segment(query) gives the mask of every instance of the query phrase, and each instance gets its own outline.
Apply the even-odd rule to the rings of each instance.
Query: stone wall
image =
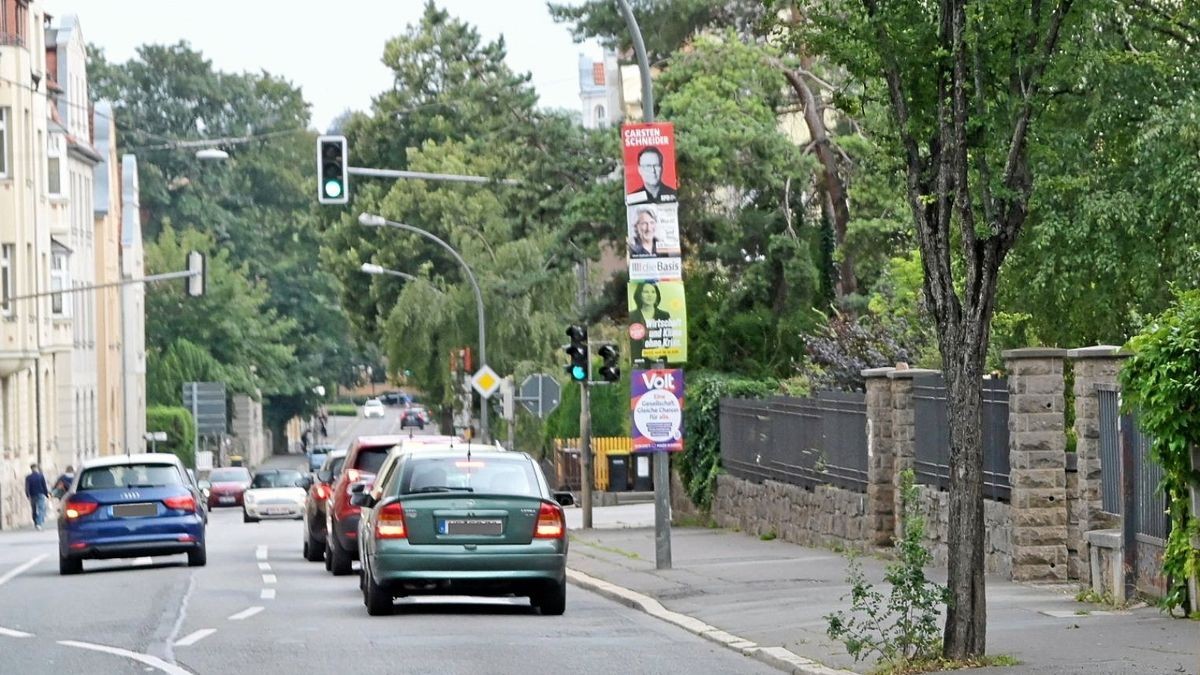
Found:
[[[1010,577],[1012,573],[1011,510],[1009,504],[990,500],[984,500],[984,522],[985,536],[984,545],[985,567],[987,573]],[[934,564],[945,567],[948,562],[949,516],[949,493],[926,486],[918,486],[918,511],[925,519],[926,534],[925,541],[933,557]]]
[[[773,535],[783,540],[809,546],[863,550],[869,548],[864,533],[868,533],[867,495],[831,486],[819,486],[811,491],[802,487],[771,481],[759,484],[724,474],[718,476],[712,511],[713,517],[718,526],[737,529],[756,536]]]

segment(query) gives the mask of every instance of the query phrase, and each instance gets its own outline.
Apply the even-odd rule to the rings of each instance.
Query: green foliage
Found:
[[[358,406],[352,403],[336,403],[326,405],[325,409],[328,415],[333,416],[344,416],[355,417],[358,413]]]
[[[1026,313],[998,312],[994,315],[992,323],[992,334],[988,347],[988,352],[985,367],[988,371],[1005,371],[1005,364],[1001,354],[1007,350],[1043,346],[1036,333],[1034,316]]]
[[[1160,603],[1167,609],[1186,608],[1188,598],[1187,579],[1200,578],[1200,551],[1192,547],[1192,538],[1200,536],[1200,514],[1190,513],[1190,488],[1200,487],[1200,467],[1193,467],[1191,456],[1200,439],[1200,348],[1200,290],[1177,291],[1174,303],[1126,345],[1133,355],[1124,363],[1121,373],[1123,404],[1127,410],[1136,412],[1140,428],[1152,439],[1151,456],[1164,469],[1160,488],[1166,499],[1171,526],[1163,556],[1162,569],[1169,582],[1167,593]]]
[[[195,425],[190,411],[183,407],[160,405],[151,405],[146,408],[146,428],[148,432],[167,432],[168,441],[155,444],[158,452],[170,452],[179,457],[186,467],[195,468],[194,447]]]
[[[917,492],[912,469],[901,472],[901,514],[904,535],[895,543],[896,562],[887,567],[885,579],[891,586],[891,593],[886,597],[867,580],[857,559],[850,557],[847,581],[851,586],[851,607],[849,612],[838,611],[825,617],[828,623],[827,633],[833,639],[841,641],[856,661],[876,655],[887,668],[934,658],[940,646],[938,619],[940,614],[939,607],[949,601],[948,590],[926,579],[924,569],[932,557],[923,544],[925,522],[916,509]]]
[[[673,461],[691,501],[704,511],[710,509],[717,476],[720,471],[720,425],[719,406],[721,398],[763,398],[777,391],[777,382],[769,379],[751,379],[710,371],[689,371],[686,378],[686,395],[684,419],[684,451],[674,456]]]
[[[621,380],[612,385],[591,387],[592,437],[629,437],[631,424],[629,372],[623,371]],[[580,386],[572,382],[562,383],[562,394],[559,406],[547,417],[544,429],[545,440],[579,437]]]

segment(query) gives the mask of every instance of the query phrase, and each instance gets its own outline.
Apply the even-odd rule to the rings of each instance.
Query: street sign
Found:
[[[155,432],[150,432],[146,433],[145,438],[150,441],[157,442],[165,442],[168,440],[168,436],[166,432],[159,431]]]
[[[213,467],[214,452],[210,451],[200,451],[195,454],[196,472],[212,471]]]
[[[546,374],[536,374],[528,377],[522,382],[517,400],[530,412],[540,418],[544,418],[557,408],[561,399],[561,388],[558,382],[552,377]]]
[[[198,435],[218,435],[227,433],[226,396],[225,384],[218,382],[184,382],[182,388],[183,406],[194,414]]]
[[[495,371],[485,364],[473,376],[471,382],[475,390],[484,398],[488,398],[498,390],[502,381]]]

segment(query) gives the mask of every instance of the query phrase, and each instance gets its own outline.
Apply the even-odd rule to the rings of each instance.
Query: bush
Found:
[[[675,457],[674,462],[686,490],[693,503],[705,510],[710,509],[716,478],[720,470],[720,433],[719,404],[721,398],[762,398],[777,391],[778,383],[772,379],[748,379],[720,373],[700,371],[689,375],[685,381],[684,451]]]
[[[621,380],[611,385],[591,387],[591,397],[592,437],[629,436],[631,425],[629,373],[623,369]],[[560,404],[548,417],[544,428],[547,441],[557,438],[579,438],[580,386],[574,382],[563,383]]]
[[[163,406],[150,406],[146,412],[146,427],[148,432],[166,432],[169,440],[155,444],[158,452],[172,452],[189,468],[195,468],[194,446],[195,425],[190,411],[183,407]]]
[[[357,416],[358,412],[358,407],[353,404],[347,403],[337,403],[333,404],[330,404],[325,407],[327,414],[331,416]]]

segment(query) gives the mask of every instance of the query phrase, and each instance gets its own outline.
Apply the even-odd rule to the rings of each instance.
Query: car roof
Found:
[[[271,467],[261,469],[254,471],[255,475],[284,472],[282,471],[301,473],[303,472],[298,469],[285,467]]]
[[[182,462],[175,455],[166,453],[140,453],[136,454],[108,456],[83,460],[80,470],[98,467],[104,467],[137,464],[156,464],[182,466]]]
[[[502,459],[517,459],[521,458],[532,461],[531,457],[526,453],[491,449],[486,446],[475,446],[470,453],[471,460]],[[423,448],[411,454],[418,455],[423,459],[440,459],[451,458],[466,459],[467,453],[467,448],[465,444],[451,449],[432,448],[427,451]]]
[[[361,448],[365,447],[369,448],[384,447],[388,447],[396,445],[409,437],[406,435],[395,434],[393,435],[383,435],[361,436],[357,437],[351,445],[351,448]]]
[[[380,399],[376,398],[366,399],[365,404],[377,403],[377,404],[381,403]]]

